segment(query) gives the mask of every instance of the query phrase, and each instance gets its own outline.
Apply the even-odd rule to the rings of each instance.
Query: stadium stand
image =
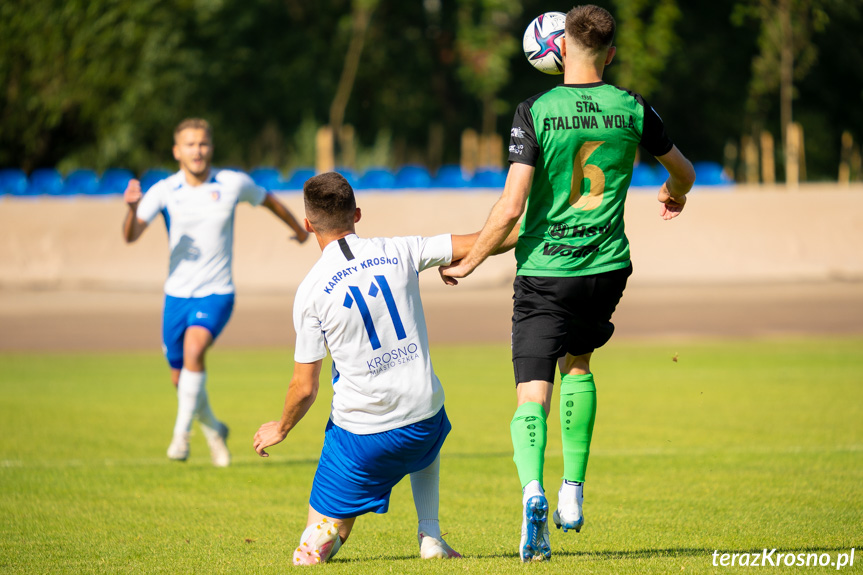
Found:
[[[306,180],[315,175],[315,170],[312,168],[297,168],[291,175],[289,179],[285,183],[285,190],[301,190]]]
[[[405,165],[396,171],[380,166],[370,167],[361,175],[349,168],[336,168],[356,190],[425,189],[504,188],[507,172],[506,168],[481,168],[471,177],[467,177],[458,164],[441,165],[433,178],[425,167],[420,165]],[[100,179],[92,169],[77,169],[64,178],[56,168],[38,168],[28,177],[22,170],[15,168],[0,169],[0,195],[29,196],[96,195],[121,195],[130,180],[136,176],[130,170],[123,168],[107,169]],[[269,191],[299,191],[307,179],[315,175],[315,170],[309,167],[297,168],[286,180],[276,167],[261,166],[247,172],[257,184]],[[632,188],[653,188],[661,185],[669,175],[661,164],[638,163],[634,168],[631,184]],[[694,162],[698,186],[733,186],[734,182],[718,162]],[[145,170],[141,178],[142,191],[146,192],[153,184],[171,175],[172,171],[160,168]],[[235,166],[223,168],[244,171]]]
[[[373,167],[367,169],[359,181],[358,189],[362,189],[389,190],[395,188],[395,177],[390,170],[384,167]]]
[[[268,191],[271,191],[284,189],[286,183],[283,179],[279,170],[273,167],[258,167],[249,172],[250,176],[257,185],[262,187]]]
[[[65,194],[65,184],[62,176],[59,171],[53,168],[38,168],[31,173],[29,179],[29,184],[28,195],[46,195],[59,196]]]
[[[728,175],[720,164],[715,162],[695,162],[693,166],[696,172],[696,184],[704,186],[726,186],[733,185],[734,182]]]
[[[65,183],[65,195],[95,195],[99,189],[99,179],[97,175],[93,170],[87,169],[79,169],[73,171],[67,175]]]
[[[104,172],[100,180],[97,190],[98,195],[114,195],[123,193],[131,179],[136,177],[130,170],[123,168],[110,168]]]
[[[470,182],[471,187],[478,188],[503,188],[506,181],[507,171],[501,169],[489,168],[485,168],[477,171],[474,175]]]
[[[405,165],[396,172],[394,188],[430,188],[432,183],[432,179],[428,171],[424,166],[416,165]]]
[[[454,164],[449,164],[440,166],[432,182],[432,186],[436,188],[464,188],[470,185],[468,179],[466,178],[460,165]]]
[[[152,169],[149,169],[143,173],[140,179],[142,191],[146,193],[155,183],[172,175],[171,171],[159,168]]]
[[[0,169],[0,195],[11,195],[22,196],[27,194],[29,186],[26,175],[22,170],[14,168],[8,168],[4,169]]]

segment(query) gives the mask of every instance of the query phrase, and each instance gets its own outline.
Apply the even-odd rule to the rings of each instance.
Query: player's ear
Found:
[[[616,53],[616,48],[615,46],[611,46],[608,50],[605,61],[605,66],[609,65],[613,59]]]
[[[361,210],[358,206],[355,211],[354,219],[354,223],[355,223],[359,222],[362,216],[361,211]]]
[[[304,227],[307,233],[314,233],[314,230],[308,218],[304,218],[303,221]]]
[[[173,156],[176,161],[180,161],[179,149],[177,145],[175,144],[172,148]]]

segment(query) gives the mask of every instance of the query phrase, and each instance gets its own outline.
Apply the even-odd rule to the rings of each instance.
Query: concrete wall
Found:
[[[654,190],[632,190],[627,201],[626,225],[636,271],[632,283],[727,283],[844,280],[863,280],[863,187],[841,188],[825,185],[808,185],[793,193],[783,189],[739,188],[730,189],[695,188],[681,217],[671,221],[660,220]],[[81,288],[159,290],[167,270],[167,239],[161,220],[157,220],[137,243],[126,246],[119,231],[126,209],[121,198],[4,198],[0,199],[0,288]],[[358,201],[364,216],[357,229],[362,236],[454,233],[466,233],[480,229],[500,190],[485,191],[359,193]],[[236,213],[235,280],[239,290],[270,292],[293,291],[320,253],[313,239],[301,246],[287,240],[290,232],[265,209],[241,205]],[[463,284],[477,288],[510,283],[514,272],[514,259],[510,254],[491,259]],[[285,194],[280,197],[297,216],[303,214],[300,194]],[[435,273],[423,274],[427,286],[439,286]]]

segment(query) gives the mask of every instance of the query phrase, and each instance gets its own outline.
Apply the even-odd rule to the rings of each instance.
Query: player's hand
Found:
[[[455,286],[459,283],[456,278],[445,274],[445,271],[459,264],[460,260],[452,262],[449,266],[439,266],[438,271],[441,278],[444,283],[449,286]]]
[[[126,189],[124,192],[124,200],[130,208],[135,209],[143,196],[140,181],[136,179],[131,179],[128,184]]]
[[[291,240],[297,241],[300,245],[306,242],[310,235],[309,233],[304,230],[299,230],[301,231],[291,237]]]
[[[253,445],[256,452],[262,457],[270,457],[265,449],[277,444],[284,440],[287,434],[281,430],[280,423],[276,421],[272,421],[262,425],[254,436]]]
[[[447,266],[440,266],[439,271],[441,277],[446,285],[458,285],[457,278],[463,278],[468,276],[474,271],[475,267],[465,264],[464,260],[459,260]]]
[[[673,196],[668,189],[667,183],[664,183],[659,192],[658,196],[658,200],[661,204],[660,213],[661,218],[665,220],[669,220],[678,216],[684,208],[686,201],[686,195],[677,196]]]

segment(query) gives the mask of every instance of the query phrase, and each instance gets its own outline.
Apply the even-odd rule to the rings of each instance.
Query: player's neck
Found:
[[[571,65],[568,61],[564,71],[564,83],[569,84],[588,84],[601,82],[604,70],[604,66],[592,62],[588,64],[581,62],[575,62]]]
[[[341,231],[323,235],[315,232],[315,236],[319,244],[320,249],[323,251],[326,246],[333,242],[335,242],[349,235],[356,234],[355,230],[351,229],[352,230]]]
[[[200,174],[194,174],[183,167],[183,170],[186,183],[192,187],[196,187],[204,184],[209,181],[210,177],[211,170],[209,168],[204,172]]]

